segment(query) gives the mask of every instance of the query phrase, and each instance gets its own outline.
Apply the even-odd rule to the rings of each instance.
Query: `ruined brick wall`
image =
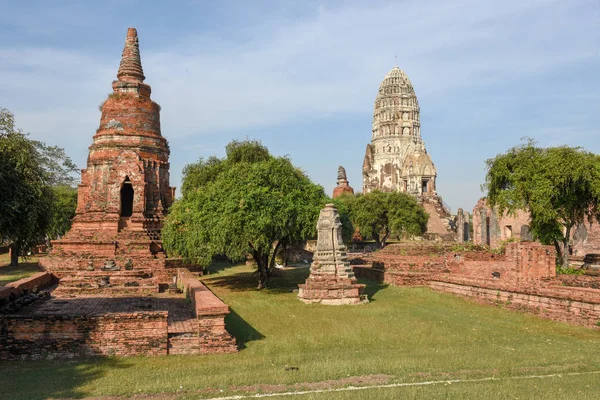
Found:
[[[229,307],[186,269],[181,267],[178,271],[178,284],[184,291],[187,297],[191,300],[198,323],[198,333],[197,344],[188,341],[189,351],[194,351],[200,353],[222,353],[237,352],[237,347],[235,339],[226,329],[225,324],[225,318],[229,313]],[[178,340],[181,349],[181,342],[187,339],[181,339],[171,338],[171,341]]]
[[[509,273],[510,277],[521,280],[537,280],[556,277],[556,271],[555,263],[556,253],[553,246],[545,246],[535,242],[522,242],[520,243],[509,243],[506,248],[506,258],[509,263],[510,267]]]
[[[88,262],[92,261],[95,270],[99,270],[102,265],[108,260],[115,260],[116,264],[123,269],[128,259],[133,257],[133,270],[146,271],[162,283],[168,283],[172,282],[172,277],[177,274],[177,268],[181,267],[183,263],[181,259],[167,259],[140,257],[131,253],[115,256],[113,252],[103,256],[98,251],[93,259],[85,254],[79,257],[73,256],[67,257],[63,257],[58,254],[51,254],[45,257],[40,257],[38,263],[43,270],[50,272],[58,278],[66,277],[86,272]],[[87,249],[83,245],[81,249]],[[114,248],[114,244],[110,245]]]
[[[473,225],[473,243],[479,245],[488,245],[492,248],[497,248],[501,242],[513,238],[524,240],[532,240],[529,226],[530,224],[530,218],[528,213],[524,211],[517,211],[515,215],[510,215],[506,213],[500,217],[496,209],[492,210],[487,204],[485,198],[481,198],[474,208],[472,217]]]
[[[446,282],[437,280],[428,283],[432,289],[466,297],[474,298],[487,303],[498,304],[507,308],[531,312],[541,317],[585,326],[597,329],[599,328],[597,324],[600,320],[600,291],[598,290],[594,293],[583,293],[587,295],[577,300],[578,290],[573,288],[568,292],[550,289],[534,291],[523,288],[499,288],[491,286],[485,286],[476,282]]]
[[[591,224],[586,221],[585,223],[581,224],[574,229],[572,235],[572,253],[574,256],[581,257],[587,254],[600,254],[600,223],[596,222]]]
[[[19,296],[25,292],[31,293],[34,288],[42,289],[51,285],[56,279],[53,275],[47,272],[41,272],[33,275],[7,284],[3,287],[0,287],[0,299],[6,299],[13,293],[18,296]]]
[[[547,318],[596,328],[600,319],[600,283],[596,277],[584,276],[556,276],[555,263],[555,251],[553,246],[545,246],[535,242],[515,242],[507,244],[504,256],[486,251],[476,251],[454,252],[451,245],[391,245],[381,251],[361,256],[362,264],[372,261],[373,265],[355,265],[354,270],[357,277],[373,280],[399,286],[428,286],[434,289],[526,311],[530,311]]]
[[[111,314],[99,316],[69,316],[63,315],[45,316],[41,315],[31,316],[14,315],[0,316],[0,359],[6,360],[27,359],[46,359],[94,356],[124,356],[143,355],[147,356],[166,355],[168,338],[167,327],[167,312],[142,312]]]
[[[357,278],[371,280],[382,283],[390,284],[396,286],[426,286],[430,280],[435,275],[432,273],[426,273],[406,271],[391,271],[379,269],[367,266],[353,266],[354,273]]]

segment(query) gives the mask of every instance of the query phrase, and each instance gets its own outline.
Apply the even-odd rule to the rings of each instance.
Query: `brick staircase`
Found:
[[[440,215],[440,210],[437,209],[435,205],[428,202],[424,202],[423,206],[425,210],[430,216],[427,224],[427,233],[446,234],[450,232],[447,221],[444,217],[444,220]]]
[[[159,284],[157,279],[153,275],[151,270],[145,270],[140,269],[136,270],[106,271],[97,270],[91,271],[79,271],[64,277],[59,280],[59,284],[55,292],[57,294],[97,294],[104,293],[113,295],[116,294],[141,295],[155,293],[159,293]]]

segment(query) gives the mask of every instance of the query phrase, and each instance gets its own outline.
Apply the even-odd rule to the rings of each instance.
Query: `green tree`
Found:
[[[6,109],[0,109],[0,174],[0,184],[3,189],[0,195],[0,239],[9,243],[11,247],[11,265],[17,265],[19,256],[24,254],[29,248],[42,242],[46,237],[55,238],[61,236],[70,228],[71,220],[75,213],[77,192],[74,186],[77,167],[61,148],[30,139],[15,127],[14,115]]]
[[[52,191],[48,183],[49,177],[42,165],[42,160],[35,143],[15,128],[13,115],[7,109],[0,109],[0,175],[0,236],[2,240],[10,243],[11,249],[11,265],[18,265],[18,257],[28,248],[42,241],[50,224],[50,206],[52,199]]]
[[[288,158],[271,156],[267,148],[257,141],[232,141],[226,148],[226,157],[222,159],[212,157],[187,166],[184,170],[182,198],[175,202],[166,221],[162,236],[165,247],[170,254],[178,255],[191,262],[206,266],[214,255],[225,255],[231,259],[243,259],[250,252],[258,265],[259,288],[267,287],[270,272],[280,248],[286,244],[302,241],[314,235],[319,212],[326,199],[322,186],[314,185],[302,171],[292,165]]]
[[[379,248],[383,248],[391,235],[401,236],[406,235],[416,236],[425,233],[427,228],[428,215],[412,196],[399,192],[392,192],[386,193],[376,190],[366,194],[357,196],[352,206],[350,214],[354,225],[359,227],[361,234],[374,240]]]
[[[353,235],[355,231],[355,227],[352,221],[350,213],[357,198],[358,197],[352,194],[346,193],[330,201],[335,205],[335,206],[338,211],[340,216],[340,220],[342,224],[342,236],[345,243],[351,242]]]
[[[51,220],[47,234],[49,239],[57,239],[61,237],[70,229],[72,220],[75,215],[77,204],[77,189],[66,185],[52,186],[53,196],[51,206]]]
[[[569,242],[572,230],[577,224],[600,220],[600,210],[598,206],[600,199],[600,157],[581,148],[561,147],[542,148],[536,147],[534,142],[530,140],[521,146],[513,147],[506,152],[486,161],[487,167],[486,183],[482,186],[488,191],[487,197],[490,206],[497,206],[500,213],[513,212],[520,209],[527,210],[531,217],[531,231],[534,237],[545,244],[553,244],[563,267],[568,267],[569,259]]]

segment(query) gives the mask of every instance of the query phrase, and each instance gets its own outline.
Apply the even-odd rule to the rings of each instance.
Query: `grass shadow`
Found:
[[[207,274],[218,274],[228,268],[241,265],[239,264],[241,263],[234,263],[227,261],[215,261],[213,262],[203,269],[203,272]]]
[[[376,281],[374,280],[362,279],[358,282],[366,285],[365,288],[364,293],[367,294],[369,301],[372,302],[377,301],[374,297],[377,292],[388,287],[390,285],[389,284]]]
[[[261,340],[265,338],[264,336],[241,317],[234,309],[230,308],[230,313],[225,318],[225,324],[229,333],[236,338],[239,350],[242,350],[246,348],[246,343],[252,341]]]
[[[37,262],[33,262],[30,258],[29,262],[20,262],[18,266],[12,266],[6,265],[0,266],[0,286],[4,286],[9,283],[15,281],[28,277],[38,272],[41,272]]]
[[[29,400],[53,398],[71,398],[76,399],[89,397],[90,393],[83,389],[92,381],[103,378],[107,370],[130,368],[133,364],[121,358],[109,357],[94,357],[75,361],[56,360],[50,361],[4,361],[0,363],[0,385],[4,398],[15,400]]]
[[[222,274],[218,274],[213,275],[209,274],[203,276],[202,281],[209,286],[213,286],[223,288],[233,292],[241,292],[245,291],[256,290],[258,283],[258,271],[242,272],[230,275]],[[269,286],[264,290],[270,293],[290,293],[297,289],[299,284],[304,282],[310,273],[310,268],[305,266],[295,267],[296,266],[283,269],[276,269],[269,280]]]

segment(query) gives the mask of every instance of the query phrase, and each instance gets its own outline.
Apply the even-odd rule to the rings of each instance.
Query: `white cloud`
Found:
[[[425,116],[427,104],[469,100],[461,98],[468,89],[519,81],[587,62],[598,64],[597,35],[590,34],[598,27],[593,0],[495,1],[463,0],[459,1],[411,1],[380,3],[364,2],[320,7],[299,17],[261,21],[250,27],[244,25],[244,40],[234,40],[215,32],[174,33],[167,46],[159,49],[151,46],[144,31],[139,30],[142,59],[147,80],[153,89],[153,98],[161,104],[163,130],[169,140],[228,131],[239,131],[348,114],[362,114],[369,120],[378,84],[398,56],[398,64],[407,72],[415,87]],[[97,106],[111,89],[124,39],[123,31],[123,41],[112,44],[113,51],[108,55],[86,48],[85,39],[75,36],[72,43],[82,42],[78,49],[68,48],[11,47],[9,43],[0,44],[0,105],[15,112],[18,124],[37,138],[63,146],[81,163],[98,122]],[[494,104],[489,103],[483,113],[468,116],[483,125],[494,112]],[[464,116],[446,116],[448,125],[461,126]],[[368,131],[357,147],[362,150],[369,139]],[[424,140],[428,140],[427,121],[423,121]]]

